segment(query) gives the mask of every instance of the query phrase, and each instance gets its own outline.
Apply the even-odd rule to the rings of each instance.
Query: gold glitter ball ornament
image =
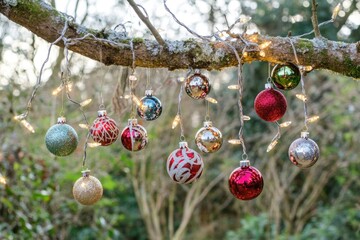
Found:
[[[87,171],[82,171],[83,176],[76,181],[73,187],[73,195],[76,201],[83,205],[92,205],[96,203],[96,202],[100,200],[103,194],[103,188],[101,183],[96,177],[90,176],[90,170],[85,170]]]

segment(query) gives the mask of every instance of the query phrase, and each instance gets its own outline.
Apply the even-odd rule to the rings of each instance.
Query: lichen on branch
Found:
[[[132,66],[132,53],[128,42],[132,40],[136,54],[136,66],[149,68],[186,69],[190,67],[211,70],[217,70],[238,65],[235,55],[228,45],[215,39],[209,42],[198,39],[189,39],[181,41],[176,41],[165,40],[166,44],[163,48],[156,41],[136,38],[132,39],[123,34],[112,30],[100,31],[84,27],[73,22],[69,16],[60,12],[41,0],[17,0],[15,4],[10,4],[8,0],[0,0],[0,12],[11,20],[26,28],[38,36],[48,41],[52,42],[59,37],[59,33],[63,28],[65,21],[69,21],[69,28],[65,36],[69,39],[85,38],[69,46],[69,49],[82,55],[101,62],[107,65],[113,65]],[[355,78],[360,78],[360,58],[359,43],[346,43],[333,41],[320,37],[313,39],[291,38],[296,50],[300,65],[310,66],[314,69],[326,69]],[[245,45],[241,39],[234,41],[228,41],[238,52],[244,62],[261,61],[276,63],[284,63],[289,62],[296,63],[291,45],[288,37],[276,37],[260,35],[261,34],[243,35],[246,40],[259,46],[267,42],[266,47],[261,51],[249,51],[246,56],[242,56]],[[59,42],[58,46],[63,47],[63,43]]]

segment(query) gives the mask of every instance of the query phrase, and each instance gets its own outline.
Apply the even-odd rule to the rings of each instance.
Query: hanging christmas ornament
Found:
[[[299,84],[301,77],[299,69],[297,66],[291,63],[288,63],[284,65],[279,64],[274,67],[271,74],[271,78],[277,88],[283,90],[289,90],[293,89]]]
[[[203,161],[201,157],[197,152],[192,149],[188,148],[187,142],[179,142],[179,149],[174,150],[169,156],[167,160],[167,171],[171,179],[176,182],[182,184],[186,184],[191,183],[200,177],[202,173],[204,165]]]
[[[66,124],[66,117],[59,117],[57,123],[50,128],[48,130],[45,136],[45,141],[47,149],[53,154],[57,156],[67,156],[74,152],[77,147],[78,143],[78,136],[75,130],[70,125]]]
[[[287,107],[287,102],[285,96],[279,91],[272,88],[270,83],[268,83],[264,85],[266,89],[260,92],[256,97],[254,103],[254,107],[256,112],[259,117],[266,121],[273,122],[277,121],[278,120],[285,114]]]
[[[127,150],[132,151],[139,151],[143,149],[144,149],[148,142],[147,132],[145,128],[139,124],[138,125],[137,119],[129,119],[128,122],[128,126],[124,128],[124,129],[121,134],[121,140],[122,144]]]
[[[137,112],[139,116],[147,121],[151,121],[156,119],[161,115],[162,111],[162,105],[160,100],[151,94],[154,92],[151,90],[146,90],[145,93],[146,96],[141,99],[139,104],[137,107]]]
[[[229,183],[229,188],[231,193],[237,198],[241,200],[250,200],[255,198],[262,193],[263,185],[263,178],[259,170],[254,167],[250,166],[249,160],[241,160],[240,163],[240,167],[236,168],[230,175],[228,183]]]
[[[101,183],[96,177],[90,176],[90,170],[84,170],[86,171],[82,171],[82,177],[79,178],[75,183],[73,187],[73,195],[76,201],[83,205],[92,205],[96,203],[96,202],[100,200],[103,194],[103,188]]]
[[[98,110],[98,115],[90,129],[90,133],[94,141],[101,144],[103,146],[107,146],[111,144],[117,140],[119,134],[119,130],[117,126],[115,121],[107,116],[107,114],[106,110]]]
[[[201,74],[199,70],[196,70],[195,73],[187,78],[185,84],[185,90],[186,92],[191,98],[196,99],[204,99],[209,93],[211,89],[211,86],[207,77]]]
[[[217,151],[221,148],[223,140],[221,131],[220,130],[213,126],[211,121],[206,121],[205,120],[204,125],[201,129],[199,129],[195,136],[195,142],[199,149],[201,151],[205,153],[212,153]]]
[[[320,153],[318,145],[312,139],[308,138],[309,134],[309,132],[301,132],[301,137],[292,142],[289,148],[288,152],[289,158],[292,163],[300,168],[308,168],[314,165],[317,161],[319,159]]]

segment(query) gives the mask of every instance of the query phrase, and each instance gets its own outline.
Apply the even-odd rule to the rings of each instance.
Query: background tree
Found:
[[[226,178],[242,156],[238,148],[227,145],[216,155],[205,156],[206,170],[200,181],[190,186],[180,186],[170,182],[163,166],[169,153],[177,146],[178,138],[170,129],[171,122],[176,113],[176,95],[179,89],[177,78],[185,75],[184,71],[153,70],[137,68],[139,82],[136,88],[136,95],[143,95],[146,79],[150,79],[154,89],[165,105],[163,116],[155,122],[146,124],[152,145],[140,155],[126,152],[117,144],[107,149],[88,149],[88,162],[103,184],[105,191],[103,199],[94,207],[81,207],[72,199],[71,186],[78,177],[82,155],[81,147],[70,158],[54,158],[45,150],[43,136],[60,111],[61,99],[51,96],[51,91],[60,84],[59,76],[64,66],[62,50],[53,49],[50,62],[44,72],[45,83],[34,102],[29,119],[38,129],[32,136],[19,127],[11,118],[22,111],[39,70],[39,61],[43,61],[48,44],[1,16],[1,93],[2,105],[0,109],[1,173],[6,177],[7,185],[1,185],[0,209],[1,213],[0,237],[11,239],[27,239],[31,238],[52,239],[175,239],[233,239],[245,237],[254,239],[275,238],[279,239],[300,238],[357,238],[359,234],[359,184],[357,180],[359,159],[356,149],[359,126],[353,119],[358,118],[358,83],[343,76],[327,72],[311,72],[306,78],[307,91],[310,98],[310,111],[321,115],[321,121],[312,126],[312,133],[321,148],[321,160],[312,168],[304,172],[294,168],[287,159],[288,144],[297,137],[301,128],[297,123],[284,134],[275,151],[267,155],[265,149],[276,129],[260,121],[252,110],[254,96],[263,88],[267,75],[267,67],[261,62],[245,66],[245,86],[244,107],[252,118],[245,130],[247,143],[253,164],[264,173],[265,189],[258,199],[250,202],[238,202],[228,192]],[[93,98],[97,100],[101,88],[105,97],[106,103],[112,107],[120,126],[124,126],[130,110],[128,100],[121,98],[128,91],[126,84],[128,69],[115,66],[107,67],[103,65],[124,62],[125,67],[131,65],[131,52],[127,45],[132,35],[111,39],[125,44],[123,49],[103,43],[113,34],[113,30],[91,31],[97,38],[79,42],[70,48],[79,52],[88,46],[97,45],[91,48],[91,56],[103,63],[97,63],[71,53],[72,82],[76,83],[72,95],[79,99]],[[207,20],[209,33],[226,27],[224,16],[235,6],[243,14],[253,18],[249,28],[274,36],[286,36],[288,31],[298,35],[312,30],[310,1],[246,1],[236,5],[235,1],[190,1],[185,9],[197,12],[200,19]],[[211,57],[203,63],[201,53],[206,45],[203,41],[190,40],[189,53],[195,49],[201,51],[190,54],[180,52],[174,55],[165,48],[157,61],[150,62],[146,55],[149,51],[142,52],[147,43],[154,50],[160,47],[155,41],[140,40],[152,37],[146,34],[134,40],[138,65],[152,67],[172,63],[165,58],[170,55],[175,62],[169,69],[176,67],[176,58],[193,67],[205,64],[208,69],[237,65],[231,49],[220,43],[209,45],[225,50],[226,63],[213,61]],[[213,94],[220,104],[211,107],[211,117],[226,137],[235,136],[239,126],[236,105],[236,93],[226,90],[226,85],[234,81],[235,75],[232,68],[209,72],[213,87]],[[53,17],[60,13],[48,9],[41,1],[16,1],[16,6],[11,6],[10,1],[1,1],[1,12],[23,25],[33,25],[37,31],[45,26],[51,26],[49,38],[42,36],[52,42],[63,28],[64,18],[54,24]],[[354,42],[359,39],[355,31],[342,31],[344,26],[350,29],[356,27],[350,20],[352,15],[359,13],[357,1],[347,1],[334,26],[328,25],[320,30],[328,39]],[[189,140],[201,125],[206,106],[183,97],[183,109],[186,135]],[[266,49],[266,58],[253,57],[245,60],[295,61],[288,38],[263,36],[258,43],[269,39],[274,40],[274,48]],[[110,16],[100,16],[95,13],[80,14],[79,5],[92,6],[89,1],[78,1],[74,9],[77,23],[95,27],[116,26]],[[307,43],[315,44],[319,40],[294,41],[301,63],[319,68],[325,59],[317,52],[306,51],[300,44]],[[286,93],[290,108],[285,117],[295,123],[302,122],[302,106],[295,99],[293,93]],[[75,125],[83,121],[75,105],[65,102],[67,118]],[[318,9],[319,22],[327,20],[336,3],[332,2],[333,6],[321,3]],[[68,39],[85,35],[74,31],[80,26],[71,21]],[[20,20],[23,12],[38,14],[39,6],[42,14],[35,18]],[[352,77],[359,65],[354,57],[351,68],[354,72],[343,72]],[[86,108],[88,118],[96,115],[97,106]],[[234,43],[240,53],[245,45],[239,41]],[[86,132],[78,129],[80,139],[85,140]],[[161,20],[150,14],[154,26]],[[192,37],[176,26],[174,31]],[[114,50],[120,51],[120,55],[108,53]],[[341,68],[347,61],[342,61],[336,67]],[[201,26],[189,26],[198,31]],[[345,45],[354,50],[355,44]],[[280,51],[278,43],[286,46]],[[128,4],[118,2],[122,8]]]

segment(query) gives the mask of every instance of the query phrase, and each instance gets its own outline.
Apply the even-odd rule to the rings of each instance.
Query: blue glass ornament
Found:
[[[137,110],[138,116],[147,121],[151,121],[156,119],[161,115],[162,111],[162,105],[160,100],[154,96],[152,94],[153,90],[146,90],[145,93],[146,96],[141,99],[140,102],[139,107],[138,105]]]

